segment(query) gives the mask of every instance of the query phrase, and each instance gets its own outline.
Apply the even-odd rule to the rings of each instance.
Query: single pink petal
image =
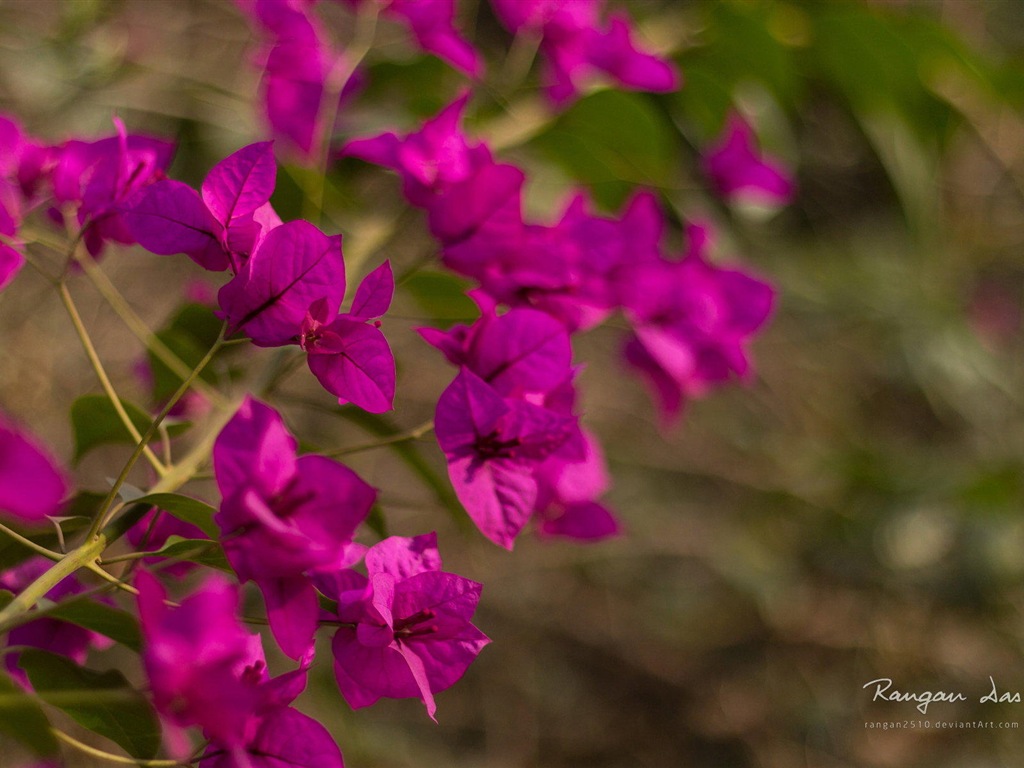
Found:
[[[663,428],[669,428],[677,422],[685,404],[685,392],[680,381],[668,374],[652,356],[641,342],[635,337],[628,341],[623,350],[625,361],[641,373],[657,402],[661,415]]]
[[[370,163],[394,169],[398,169],[398,152],[402,143],[398,136],[391,132],[387,132],[373,138],[353,140],[344,145],[339,155],[355,157]]]
[[[448,469],[450,478],[457,496],[471,518],[484,535],[497,544],[509,550],[513,548],[515,538],[525,525],[532,513],[537,493],[537,484],[529,468],[520,463],[502,459],[483,461],[474,456],[451,459]]]
[[[0,513],[6,513],[27,522],[37,522],[57,513],[68,490],[68,483],[62,470],[49,454],[29,435],[0,419]]]
[[[637,49],[632,39],[631,24],[628,17],[623,14],[615,14],[609,20],[610,24],[609,31],[596,40],[591,55],[591,61],[619,81],[621,85],[634,90],[657,92],[670,92],[678,89],[681,83],[678,71],[667,61]]]
[[[12,282],[24,264],[25,260],[23,255],[13,248],[4,244],[0,244],[0,292]]]
[[[381,413],[392,409],[395,390],[395,361],[388,342],[378,328],[342,317],[328,325],[320,342],[309,352],[308,363],[311,371],[327,390],[338,397],[340,403],[351,403],[371,413]]]
[[[364,278],[357,289],[349,315],[358,319],[370,319],[383,316],[390,306],[395,288],[393,271],[388,259],[382,265],[371,272]]]
[[[318,621],[319,609],[316,590],[310,580],[303,576],[256,580],[265,598],[269,624],[275,639],[285,654],[294,659],[302,658],[311,649]]]
[[[420,696],[424,703],[429,717],[436,722],[436,705],[423,661],[408,644],[398,641],[395,646],[401,654],[407,665],[419,690]]]
[[[365,560],[368,574],[385,573],[392,575],[395,579],[406,579],[419,573],[430,571],[440,571],[442,563],[437,544],[437,534],[434,532],[409,538],[396,536],[389,537],[370,548],[366,553]]]
[[[756,138],[752,130],[742,118],[733,113],[729,118],[720,140],[709,148],[703,158],[704,170],[719,193],[730,200],[773,205],[788,204],[795,192],[795,185],[789,173],[774,159],[762,157],[756,145]]]
[[[595,541],[618,535],[621,531],[621,527],[615,517],[605,506],[593,501],[568,503],[557,516],[544,519],[540,527],[541,533],[551,536],[558,536],[585,541]]]
[[[514,309],[483,326],[472,344],[472,369],[504,396],[530,391],[545,391],[558,385],[564,380],[570,368],[572,353],[569,336],[563,325],[546,313],[528,309]]]
[[[322,724],[293,708],[286,707],[277,709],[260,720],[255,735],[240,749],[226,750],[214,743],[209,746],[205,755],[199,764],[199,768],[344,768],[342,754],[330,734]]]
[[[345,567],[359,558],[360,550],[351,543],[358,526],[364,521],[377,497],[377,490],[362,479],[355,471],[335,460],[314,454],[299,457],[296,467],[296,476],[290,491],[301,503],[292,512],[292,521],[307,536],[311,559],[315,558],[317,562],[308,566],[320,570],[331,570]]]
[[[220,272],[229,266],[229,261],[219,242],[217,234],[220,228],[197,193],[186,184],[172,180],[161,180],[145,188],[123,206],[122,217],[134,240],[153,253],[161,255],[184,253],[206,269]]]
[[[471,77],[478,78],[482,75],[483,66],[479,56],[468,42],[459,35],[454,26],[454,0],[393,0],[386,9],[389,15],[404,18],[423,49],[434,54]]]
[[[495,215],[505,215],[507,210],[513,215],[520,210],[520,196],[524,178],[523,171],[509,165],[490,165],[480,170],[473,176],[453,186],[433,203],[428,210],[428,219],[431,232],[446,245],[453,245],[469,238]]]
[[[202,185],[202,198],[208,208],[222,225],[228,227],[233,220],[248,216],[268,202],[274,189],[276,176],[276,164],[273,153],[273,142],[267,141],[246,146],[216,164],[207,176]]]
[[[391,698],[404,698],[418,696],[418,691],[407,664],[398,652],[391,646],[364,645],[357,637],[356,631],[343,627],[332,638],[335,677],[341,693],[351,708],[357,709],[372,705],[383,696]]]
[[[223,497],[230,497],[237,491],[254,483],[269,495],[279,492],[296,473],[296,440],[288,431],[279,413],[266,404],[247,396],[235,414],[218,435],[213,447],[213,465],[218,487]]]

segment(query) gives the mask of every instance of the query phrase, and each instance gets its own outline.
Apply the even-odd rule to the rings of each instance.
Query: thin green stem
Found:
[[[141,453],[160,476],[166,475],[167,469],[142,440],[141,435],[129,416],[120,398],[117,394],[101,362],[83,321],[66,285],[62,282],[58,286],[58,292],[91,364],[108,398],[129,434],[142,448]]]
[[[107,544],[106,537],[102,535],[89,537],[85,543],[65,556],[13,598],[11,602],[0,611],[0,632],[4,631],[6,622],[19,615],[28,611],[55,586],[66,577],[89,563],[94,563]]]
[[[160,556],[160,550],[154,550],[150,551],[142,551],[127,553],[126,554],[102,559],[102,564],[107,565],[122,562],[130,562],[137,561],[144,558],[154,556]],[[212,540],[201,545],[197,544],[196,546],[168,559],[177,560],[185,560],[193,555],[197,554],[217,543]]]
[[[60,610],[70,604],[86,601],[98,595],[104,594],[117,588],[121,585],[127,585],[126,579],[114,579],[79,593],[65,597],[60,601],[21,614],[3,622],[0,626],[0,635],[18,627],[47,616]],[[173,565],[179,561],[175,558],[170,558],[166,561],[152,565],[147,569],[151,572],[157,572]],[[177,606],[178,604],[169,600],[165,600],[166,605]]]
[[[314,187],[306,190],[306,208],[313,204],[319,218],[323,215],[326,183],[326,175],[331,142],[340,106],[341,93],[362,61],[372,48],[376,33],[377,9],[375,3],[362,7],[357,16],[355,34],[346,49],[346,56],[337,63],[327,77],[320,105],[320,113],[324,115],[324,119],[316,159]]]
[[[87,277],[111,308],[125,324],[133,335],[179,378],[183,379],[188,376],[190,368],[155,334],[135,311],[97,263],[89,255],[78,255],[76,250],[75,259],[81,266]],[[194,388],[208,400],[218,401],[222,398],[219,393],[200,379],[195,382]]]
[[[418,426],[392,436],[373,442],[346,447],[324,452],[323,456],[338,457],[367,451],[406,441],[420,439],[434,429],[434,421],[430,420]]]
[[[147,449],[147,444],[155,435],[164,419],[190,387],[223,344],[227,324],[224,324],[214,343],[153,420],[145,432],[140,438],[135,449],[112,486],[93,522],[89,532],[90,537],[96,535],[102,526],[109,522],[107,518],[120,490],[138,459]],[[168,471],[160,474],[166,476]]]
[[[92,563],[87,563],[85,567],[111,585],[113,588],[121,590],[133,595],[138,595],[138,590],[124,581],[105,571],[96,561]]]
[[[54,561],[58,561],[62,559],[64,555],[52,551],[34,542],[15,531],[0,523],[0,531],[23,546],[33,551],[42,556]]]
[[[55,737],[78,750],[93,757],[117,764],[135,766],[142,768],[177,768],[193,764],[171,759],[140,759],[121,756],[92,747],[55,728],[50,729]]]

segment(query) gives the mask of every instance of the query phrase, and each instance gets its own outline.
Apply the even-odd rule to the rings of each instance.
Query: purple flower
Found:
[[[61,620],[44,617],[12,629],[5,639],[8,646],[24,646],[38,648],[68,657],[78,664],[84,664],[91,646],[101,649],[111,646],[110,640],[89,630]],[[37,556],[33,556],[20,564],[0,573],[0,588],[18,594],[52,566],[51,560]],[[46,593],[46,599],[56,602],[65,597],[81,593],[85,588],[74,574],[64,579]],[[5,663],[8,671],[24,685],[30,686],[26,675],[16,666],[20,654],[13,652],[5,655]]]
[[[686,399],[697,397],[734,376],[746,377],[750,369],[746,348],[748,338],[763,325],[771,310],[774,292],[768,284],[741,271],[718,267],[707,261],[704,253],[709,237],[707,227],[689,225],[690,248],[686,257],[678,261],[661,259],[636,265],[623,279],[623,303],[633,331],[625,347],[625,360],[640,372],[651,386],[666,422],[670,423],[678,416]]]
[[[470,178],[483,168],[493,163],[490,152],[484,145],[470,143],[459,127],[469,96],[467,92],[424,123],[420,130],[401,136],[388,132],[372,138],[349,141],[340,152],[344,156],[354,156],[369,162],[387,167],[399,173],[403,182],[403,192],[411,203],[420,207],[427,207],[434,198],[456,184]]]
[[[433,54],[470,77],[478,80],[483,74],[483,64],[479,55],[454,27],[455,0],[370,0],[376,2],[384,16],[406,24],[423,50]],[[364,4],[367,0],[339,0],[355,9]]]
[[[506,549],[511,549],[515,538],[533,513],[538,493],[536,473],[542,462],[570,439],[578,429],[575,419],[527,401],[505,398],[493,387],[467,368],[463,368],[439,399],[435,417],[435,429],[439,443],[448,461],[449,474],[457,496],[471,518],[484,535]]]
[[[522,187],[526,178],[521,170],[511,165],[490,163],[434,198],[427,207],[428,221],[431,233],[443,244],[442,259],[450,269],[482,280],[489,271],[497,269],[499,264],[524,253],[527,245],[526,232],[522,212]]]
[[[207,768],[279,768],[284,765],[308,768],[344,768],[340,752],[323,726],[288,706],[304,690],[313,652],[304,655],[298,669],[270,679],[259,635],[248,633],[237,620],[238,589],[219,576],[212,576],[178,608],[170,609],[165,602],[166,595],[158,580],[143,572],[137,578],[140,618],[144,641],[142,658],[157,709],[163,719],[171,753],[180,759],[192,750],[183,728],[194,725],[201,727],[210,744],[201,764]]]
[[[633,40],[629,19],[623,14],[612,15],[606,27],[600,25],[603,4],[602,0],[491,0],[497,17],[514,34],[528,34],[541,37],[540,48],[545,57],[544,79],[548,95],[556,105],[563,106],[573,100],[581,89],[599,72],[607,74],[625,89],[660,92],[674,91],[679,87],[680,79],[677,70],[668,62],[638,49]]]
[[[369,274],[358,287],[350,312],[332,316],[328,302],[322,298],[311,307],[303,324],[300,344],[307,353],[310,370],[327,390],[338,397],[341,404],[351,403],[371,413],[380,413],[392,409],[395,390],[395,361],[389,345],[379,328],[380,322],[375,320],[388,310],[394,293],[394,280],[389,261]]]
[[[345,274],[340,235],[329,237],[308,222],[296,221],[283,224],[270,230],[235,277],[221,289],[218,295],[223,317],[233,331],[244,330],[256,345],[263,346],[279,346],[298,342],[304,321],[313,303],[323,298],[327,315],[336,315],[345,293]]]
[[[257,690],[242,679],[241,673],[261,652],[259,635],[247,633],[236,617],[238,602],[237,588],[219,575],[210,576],[199,590],[183,600],[179,608],[172,609],[165,604],[166,593],[158,581],[145,571],[136,576],[139,613],[143,639],[142,662],[151,687],[155,706],[169,727],[168,735],[173,752],[187,752],[184,736],[179,729],[197,725],[219,743],[231,747],[244,742],[247,726],[258,705]]]
[[[5,513],[27,522],[38,522],[58,512],[68,490],[68,485],[64,472],[48,453],[29,435],[7,422],[0,415],[0,514]]]
[[[146,136],[128,135],[122,122],[115,117],[116,136],[91,142],[72,140],[57,149],[58,159],[52,173],[54,196],[59,203],[76,204],[78,222],[85,229],[84,241],[91,255],[98,256],[107,240],[130,245],[136,241],[122,217],[122,204],[146,186],[163,178],[174,151],[173,143]]]
[[[24,264],[24,256],[16,249],[6,244],[0,243],[0,292],[12,282]]]
[[[570,374],[572,351],[568,334],[563,326],[549,315],[533,309],[514,309],[500,316],[495,314],[493,307],[485,305],[483,314],[473,326],[457,325],[447,331],[425,328],[418,330],[426,341],[443,352],[452,365],[465,367],[493,388],[500,396],[523,398],[531,394],[545,394],[560,386]]]
[[[237,273],[267,232],[282,223],[268,202],[275,186],[276,168],[271,142],[263,142],[243,147],[214,166],[203,182],[201,195],[181,182],[169,180],[160,181],[144,189],[123,206],[123,217],[134,238],[149,251],[162,255],[184,253],[206,269],[220,271],[230,267]]]
[[[286,146],[298,151],[305,160],[313,159],[323,142],[325,132],[334,128],[326,124],[327,115],[333,110],[324,109],[325,95],[329,78],[341,58],[325,41],[323,32],[312,12],[312,3],[294,2],[283,0],[241,0],[238,5],[266,35],[266,42],[257,57],[257,66],[262,69],[261,98],[266,119],[274,136],[283,140]],[[347,96],[349,91],[343,90],[340,98]]]
[[[344,465],[319,455],[296,456],[297,442],[288,432],[279,414],[268,406],[249,397],[216,439],[213,452],[214,471],[223,500],[215,520],[223,532],[222,544],[229,561],[243,581],[255,580],[265,597],[271,629],[285,653],[297,659],[310,647],[318,613],[316,593],[307,573],[340,569],[358,558],[360,551],[351,538],[374,502],[377,492]]]
[[[795,185],[792,177],[782,164],[773,158],[763,157],[758,150],[753,132],[744,120],[736,114],[731,114],[722,135],[717,143],[709,147],[703,158],[703,168],[718,193],[730,201],[772,206],[785,205],[791,201],[795,193]]]
[[[611,511],[596,500],[609,489],[610,481],[600,446],[595,437],[583,431],[584,457],[581,461],[560,451],[548,458],[537,470],[538,490],[536,513],[539,518],[539,531],[542,535],[562,537],[585,541],[595,541],[619,534],[622,528]]]
[[[535,307],[560,320],[569,332],[593,327],[605,319],[618,305],[619,272],[627,265],[657,257],[663,222],[653,194],[645,192],[637,194],[618,218],[599,217],[587,212],[587,198],[581,194],[574,197],[555,226],[525,225],[519,247],[491,247],[489,258],[481,260],[471,276],[480,280],[483,289],[496,301],[510,305]],[[453,265],[449,249],[445,261],[455,268],[466,264]],[[506,235],[502,243],[510,245],[516,241]]]
[[[365,558],[367,577],[349,570],[319,580],[322,591],[338,601],[338,618],[343,624],[332,641],[337,682],[343,696],[353,709],[371,705],[380,698],[421,698],[431,719],[436,711],[434,695],[458,681],[489,639],[470,622],[481,595],[481,584],[441,570],[441,561],[434,533],[409,538],[390,537],[367,550]]]
[[[21,200],[17,189],[13,183],[4,178],[0,177],[0,236],[4,236],[0,241],[0,291],[10,284],[23,266],[25,261],[24,256],[13,243],[17,243],[17,231],[21,218]]]
[[[330,734],[322,724],[293,708],[285,707],[276,709],[258,720],[252,734],[241,747],[226,751],[214,743],[210,746],[199,764],[199,768],[344,768],[342,754]]]

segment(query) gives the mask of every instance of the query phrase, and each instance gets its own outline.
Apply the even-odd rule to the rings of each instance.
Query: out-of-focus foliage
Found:
[[[650,42],[672,53],[684,72],[684,89],[667,97],[596,89],[559,116],[540,100],[528,51],[514,49],[484,4],[460,3],[460,17],[488,58],[490,72],[469,125],[529,171],[529,208],[550,220],[573,185],[585,184],[603,207],[615,209],[635,184],[653,186],[678,217],[729,221],[731,235],[718,249],[774,280],[782,298],[772,326],[756,347],[760,374],[756,383],[692,405],[678,434],[660,437],[644,394],[606,368],[617,365],[618,331],[606,327],[583,338],[579,355],[597,361],[581,377],[591,424],[606,443],[627,538],[588,549],[524,541],[510,558],[471,538],[451,566],[487,584],[477,623],[495,639],[461,685],[441,695],[441,726],[425,721],[414,702],[391,702],[355,713],[340,711],[330,679],[317,680],[307,701],[340,741],[352,766],[692,766],[699,768],[802,765],[924,767],[1013,764],[1024,745],[1021,730],[868,730],[866,720],[1024,721],[1023,706],[979,704],[993,674],[1002,690],[1024,690],[1024,344],[1024,6],[1014,0],[910,2],[725,1],[628,2]],[[196,184],[213,162],[259,134],[246,24],[229,2],[50,2],[0,4],[0,109],[18,113],[32,133],[49,137],[108,131],[112,109],[138,129],[177,137],[180,147],[173,175]],[[401,280],[435,255],[421,219],[405,213],[394,181],[351,160],[333,167],[324,195],[324,224],[344,231],[347,259],[355,269],[383,248],[400,278],[394,317],[416,324],[450,324],[472,313],[453,278],[426,270]],[[37,431],[67,439],[66,408],[87,372],[73,341],[55,336],[61,309],[41,284],[0,299],[0,403],[38,416]],[[707,191],[695,161],[734,108],[753,119],[764,147],[796,168],[800,190],[795,205],[773,218],[721,206]],[[384,24],[363,96],[341,115],[338,131],[345,138],[412,125],[454,97],[461,78],[432,57],[409,57],[395,30]],[[452,501],[437,456],[415,443],[351,457],[362,475],[382,488],[391,532],[458,528],[441,509]],[[138,253],[110,255],[109,272],[186,362],[204,324],[175,315],[181,284],[199,271]],[[310,391],[296,376],[279,392],[312,439],[359,443],[396,431],[374,419],[360,424],[309,409]],[[395,327],[396,356],[425,362],[400,374],[401,408],[426,418],[449,372]],[[924,718],[909,704],[871,703],[863,684],[891,676],[902,690],[963,690],[967,703],[933,705]],[[273,204],[287,218],[309,207],[309,175],[291,166],[281,176]],[[136,357],[119,328],[100,339],[103,357],[125,374]],[[99,445],[78,467],[86,487],[102,487],[101,452]],[[350,17],[324,8],[340,40],[350,34]],[[159,393],[175,386],[173,375],[152,362]],[[10,352],[48,340],[29,365]],[[87,307],[94,322],[116,325],[97,301]],[[28,702],[17,712],[26,728],[39,712]],[[168,295],[153,297],[143,285],[164,280]]]

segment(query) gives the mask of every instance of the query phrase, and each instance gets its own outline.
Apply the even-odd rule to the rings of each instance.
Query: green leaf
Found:
[[[212,307],[198,303],[185,303],[177,311],[165,327],[156,333],[156,337],[161,341],[190,369],[194,368],[214,343],[220,332],[221,322],[216,316]],[[147,355],[152,375],[152,392],[155,402],[163,402],[173,394],[183,382],[182,378],[165,365],[153,352],[149,351]],[[202,372],[199,377],[207,383],[216,385],[218,366],[211,363]],[[233,348],[227,347],[219,351],[215,359],[220,360],[233,352]]]
[[[619,208],[635,185],[667,187],[680,171],[673,130],[664,115],[658,111],[646,97],[633,93],[605,89],[579,100],[549,128],[528,144],[544,152],[555,162],[560,164],[574,177],[588,186],[598,203],[609,209]]]
[[[50,725],[44,712],[38,702],[11,679],[8,675],[0,673],[0,731],[18,741],[37,755],[44,757],[52,757],[58,754],[59,748],[56,740],[50,730]]]
[[[130,613],[102,603],[91,600],[72,598],[56,604],[48,613],[50,618],[60,619],[90,630],[109,638],[137,652],[141,646],[141,636],[137,620]]]
[[[125,426],[111,402],[105,395],[92,394],[79,397],[72,405],[70,414],[74,436],[75,447],[73,460],[76,464],[88,451],[100,445],[114,443],[134,444],[135,440]],[[150,427],[152,421],[149,415],[140,407],[132,403],[122,400],[122,404],[131,421],[141,435]],[[187,424],[168,425],[169,434],[178,434],[188,428]]]
[[[427,314],[432,324],[446,328],[456,322],[470,322],[480,314],[474,302],[465,294],[470,285],[468,281],[449,273],[421,270],[412,275],[401,284],[404,289],[408,291]]]
[[[4,608],[12,601],[14,596],[13,593],[8,590],[0,590],[0,611]]]
[[[99,672],[79,666],[65,657],[35,649],[29,649],[21,653],[19,664],[28,676],[38,696],[44,701],[62,710],[83,726],[115,742],[131,756],[142,759],[152,759],[161,746],[161,730],[154,711],[145,696],[131,686],[120,671]]]
[[[213,519],[216,509],[206,503],[183,495],[170,493],[159,493],[143,496],[133,500],[132,504],[149,504],[167,512],[178,519],[191,524],[195,526],[212,538],[219,538],[220,531]]]
[[[200,361],[208,348],[203,348],[191,335],[177,328],[170,328],[157,332],[156,337],[162,342],[190,369]],[[152,395],[155,402],[163,402],[176,392],[184,380],[166,366],[151,350],[147,355],[152,377]],[[209,380],[211,375],[205,371],[199,375],[203,380]]]
[[[855,112],[865,114],[896,114],[913,127],[918,139],[933,143],[941,142],[949,133],[953,111],[922,82],[922,66],[933,57],[925,52],[933,43],[919,34],[906,34],[907,23],[898,16],[850,3],[835,4],[827,3],[815,8],[809,69],[823,78],[847,99]]]
[[[225,557],[222,547],[218,542],[207,539],[187,539],[177,536],[170,536],[162,548],[152,553],[153,556],[172,558],[196,563],[219,569],[233,574],[232,567]]]
[[[761,3],[723,3],[708,4],[701,44],[687,49],[678,59],[687,81],[673,98],[681,105],[686,116],[700,127],[703,139],[707,141],[720,132],[727,114],[732,109],[737,90],[754,83],[766,89],[777,102],[789,106],[800,98],[803,82],[799,76],[793,51],[776,36],[775,30],[783,14],[796,15],[798,23],[803,22],[803,12],[791,6],[784,11],[777,4]]]

